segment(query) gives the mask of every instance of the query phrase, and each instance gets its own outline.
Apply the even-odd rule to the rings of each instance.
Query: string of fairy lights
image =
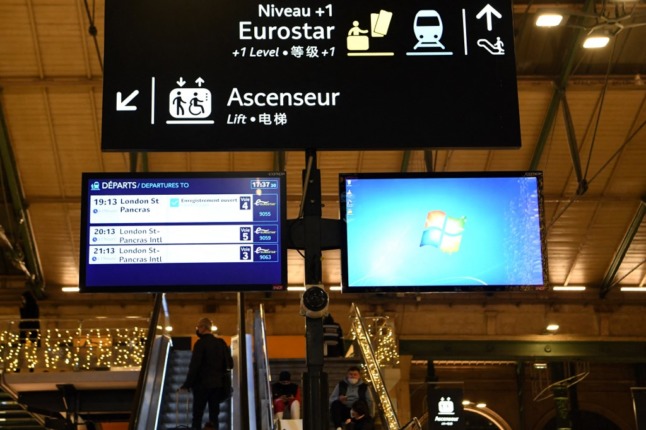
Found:
[[[399,366],[399,352],[395,334],[395,328],[393,320],[386,316],[380,316],[376,317],[363,317],[367,326],[366,329],[373,346],[375,353],[375,357],[381,368]]]
[[[380,401],[379,403],[387,430],[395,430],[399,429],[399,423],[394,408],[387,391],[385,384],[381,375],[380,368],[385,366],[377,358],[377,354],[373,346],[375,344],[371,337],[370,326],[366,327],[363,319],[358,308],[353,304],[351,314],[351,335],[356,342],[364,359],[365,364],[363,368],[364,377],[372,386]],[[373,336],[387,335],[394,338],[394,325],[390,331],[386,330],[379,330],[375,331],[375,328],[384,326],[383,323],[376,325],[372,323]],[[392,362],[396,354],[397,357],[395,361],[399,361],[398,353],[388,350],[389,347],[384,346],[381,356],[385,360]],[[382,343],[384,345],[391,345],[390,341]],[[366,321],[377,321],[374,319],[366,319]]]
[[[147,332],[147,328],[135,327],[122,328],[72,328],[68,329],[50,328],[29,331],[20,336],[20,330],[11,328],[0,330],[0,367],[7,371],[14,372],[20,369],[36,369],[44,371],[83,370],[96,370],[101,369],[139,367],[143,361]]]

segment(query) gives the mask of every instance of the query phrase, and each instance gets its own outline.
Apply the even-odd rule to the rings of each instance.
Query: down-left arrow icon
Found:
[[[116,111],[136,111],[138,107],[134,106],[127,105],[139,94],[139,90],[134,90],[129,96],[122,100],[122,93],[117,91],[116,98]]]

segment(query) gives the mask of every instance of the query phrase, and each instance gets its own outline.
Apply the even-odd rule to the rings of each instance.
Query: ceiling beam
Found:
[[[424,150],[424,161],[426,169],[426,172],[432,172],[434,171],[433,158],[433,154],[432,150]]]
[[[4,202],[11,206],[18,231],[16,233],[24,258],[20,258],[16,255],[16,262],[24,271],[29,285],[33,290],[37,297],[42,297],[44,288],[44,278],[40,261],[27,207],[20,182],[18,170],[10,142],[9,135],[3,111],[0,104],[0,161],[7,182],[6,186],[10,196],[10,202]]]
[[[431,340],[415,340],[399,339],[399,355],[411,355],[416,359],[441,360],[533,361],[571,361],[580,360],[602,362],[643,363],[646,350],[643,342],[605,341],[557,341],[545,335],[545,341],[507,341]]]
[[[605,274],[600,287],[600,297],[604,298],[614,285],[613,282],[617,273],[634,237],[639,229],[643,219],[646,214],[646,201],[642,200],[640,203],[636,213],[617,250]]]
[[[555,86],[539,137],[535,147],[533,156],[528,170],[537,170],[547,141],[552,131],[558,108],[565,93],[567,85],[575,65],[575,60],[581,48],[581,41],[585,33],[585,29],[575,29],[571,38],[570,43],[559,78],[555,82]],[[594,11],[595,0],[586,0],[583,8],[583,12],[590,13]]]
[[[570,154],[577,180],[578,186],[577,191],[577,195],[583,195],[587,190],[587,181],[583,176],[578,145],[571,113],[566,95],[564,95],[562,99],[562,107],[565,127]]]
[[[286,170],[286,166],[285,151],[280,150],[282,151],[275,151],[274,154],[274,170],[280,172],[282,172]]]
[[[402,161],[400,171],[403,172],[407,172],[409,167],[411,155],[411,150],[405,150],[403,153]]]

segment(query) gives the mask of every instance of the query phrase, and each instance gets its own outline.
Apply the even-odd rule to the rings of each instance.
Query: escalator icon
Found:
[[[498,36],[495,43],[492,43],[486,39],[480,39],[477,41],[477,45],[489,52],[492,55],[504,55],[505,53],[503,48],[504,44]]]

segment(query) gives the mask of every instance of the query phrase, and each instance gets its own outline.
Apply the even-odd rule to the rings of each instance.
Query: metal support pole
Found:
[[[245,298],[243,292],[238,292],[238,309],[239,313],[238,336],[238,344],[239,348],[238,355],[238,363],[237,363],[239,375],[240,407],[240,430],[249,430],[249,394],[247,390],[248,383],[247,372],[246,336]]]
[[[303,376],[304,408],[304,430],[323,430],[327,428],[328,424],[327,393],[327,376],[323,371],[323,324],[321,318],[312,318],[306,317],[306,361],[307,371]],[[320,172],[316,167],[316,152],[309,149],[306,153],[306,165],[311,167],[303,172],[304,185],[303,216],[305,232],[305,285],[317,285],[322,283],[321,218],[321,193]]]
[[[552,390],[555,406],[555,418],[556,430],[572,430],[572,425],[570,415],[569,388],[565,383],[555,383],[551,390]],[[552,376],[552,380],[557,381],[563,381],[565,378],[565,373],[564,369],[565,363],[551,363],[550,368]]]
[[[571,430],[572,428],[571,422],[569,417],[570,413],[568,391],[567,385],[557,385],[552,388],[555,403],[556,419],[556,430]]]
[[[525,417],[524,394],[524,385],[525,378],[524,363],[520,361],[516,363],[516,377],[517,397],[518,407],[519,421],[519,425],[518,430],[525,430]]]

